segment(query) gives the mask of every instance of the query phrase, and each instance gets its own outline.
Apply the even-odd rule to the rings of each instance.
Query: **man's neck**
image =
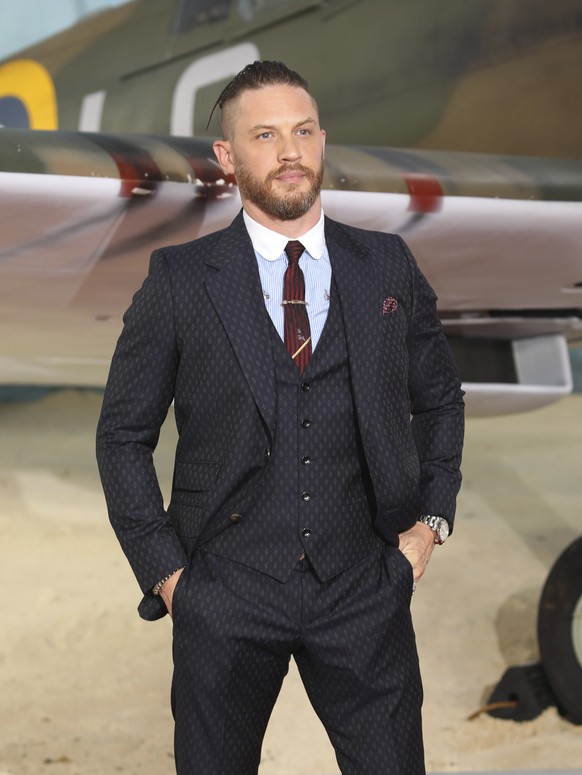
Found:
[[[291,239],[300,237],[314,227],[318,222],[321,216],[321,200],[319,197],[307,213],[298,219],[290,220],[280,220],[269,217],[264,212],[248,201],[243,202],[243,207],[250,217],[263,226]]]

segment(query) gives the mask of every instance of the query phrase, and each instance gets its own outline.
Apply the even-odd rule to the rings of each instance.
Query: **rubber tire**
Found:
[[[537,630],[540,655],[545,674],[556,698],[558,709],[567,719],[576,724],[582,724],[582,536],[568,546],[558,558],[550,571],[542,592],[538,612]],[[576,642],[574,638],[574,616],[576,612]]]

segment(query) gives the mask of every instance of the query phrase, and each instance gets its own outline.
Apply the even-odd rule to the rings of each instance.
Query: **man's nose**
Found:
[[[282,137],[278,151],[278,157],[280,161],[298,161],[301,157],[301,152],[296,138],[292,137]]]

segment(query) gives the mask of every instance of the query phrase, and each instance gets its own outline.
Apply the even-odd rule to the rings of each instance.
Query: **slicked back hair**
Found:
[[[303,89],[309,94],[308,82],[300,75],[289,68],[282,62],[265,60],[266,61],[256,61],[248,65],[236,75],[232,79],[221,92],[213,108],[210,118],[209,123],[217,106],[220,108],[223,137],[226,138],[225,125],[225,106],[237,99],[242,93],[248,90],[256,90],[266,86],[277,85],[291,86]]]

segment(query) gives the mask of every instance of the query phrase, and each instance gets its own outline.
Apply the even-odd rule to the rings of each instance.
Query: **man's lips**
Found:
[[[281,167],[270,175],[272,180],[276,180],[283,183],[290,184],[296,184],[301,182],[305,179],[312,180],[312,173],[310,169],[297,164],[296,166],[286,167]]]
[[[306,177],[304,172],[299,171],[289,171],[276,176],[276,179],[282,182],[297,182],[301,180]]]

